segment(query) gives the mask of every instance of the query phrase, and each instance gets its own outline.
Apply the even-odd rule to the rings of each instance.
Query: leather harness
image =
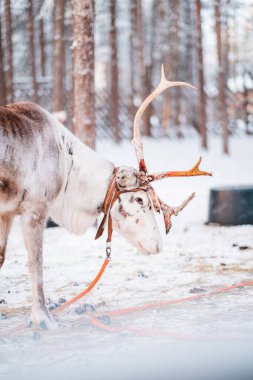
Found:
[[[98,228],[95,238],[95,240],[101,237],[103,233],[105,228],[106,222],[108,222],[108,233],[106,243],[110,243],[112,239],[112,235],[113,229],[112,223],[111,210],[114,204],[121,194],[129,192],[136,192],[141,190],[144,191],[149,191],[143,187],[139,187],[129,190],[119,190],[116,179],[116,175],[119,168],[115,168],[113,174],[112,178],[109,184],[107,192],[103,203],[102,210],[104,214],[103,218]]]

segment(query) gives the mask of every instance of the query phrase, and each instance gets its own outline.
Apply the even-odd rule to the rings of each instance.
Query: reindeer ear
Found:
[[[118,170],[116,176],[116,182],[118,187],[121,191],[134,189],[139,186],[138,173],[139,172],[135,169],[130,167],[125,166],[121,166]]]

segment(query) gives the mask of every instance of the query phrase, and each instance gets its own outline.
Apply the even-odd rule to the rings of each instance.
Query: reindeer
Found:
[[[194,193],[178,207],[174,208],[166,205],[156,194],[151,184],[154,181],[173,176],[187,176],[212,175],[199,169],[200,160],[190,171],[166,172],[155,174],[148,174],[144,159],[143,146],[140,136],[140,123],[141,117],[149,103],[166,89],[175,86],[194,87],[184,82],[167,82],[162,68],[160,84],[145,100],[138,110],[134,119],[133,140],[139,169],[123,166],[116,169],[113,163],[100,157],[97,153],[82,143],[54,117],[44,109],[34,103],[16,103],[0,107],[0,268],[4,263],[8,236],[14,217],[20,214],[25,245],[28,253],[28,261],[32,284],[32,300],[31,321],[36,328],[50,327],[53,321],[45,305],[43,286],[43,233],[47,217],[51,216],[54,221],[73,233],[82,234],[93,224],[103,211],[104,216],[97,233],[96,238],[101,236],[108,220],[108,245],[111,239],[112,228],[114,228],[128,240],[141,252],[147,255],[161,252],[162,242],[154,212],[163,212],[167,234],[171,225],[171,217],[181,211],[192,198]]]

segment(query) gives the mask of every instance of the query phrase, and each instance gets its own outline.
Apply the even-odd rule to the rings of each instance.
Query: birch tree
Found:
[[[73,34],[73,46],[72,44],[73,57],[73,131],[80,139],[90,147],[95,148],[95,105],[94,82],[94,0],[72,0],[73,12],[72,18]]]

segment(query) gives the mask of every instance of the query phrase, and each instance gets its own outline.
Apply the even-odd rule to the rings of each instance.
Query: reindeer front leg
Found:
[[[9,233],[13,218],[12,216],[7,214],[7,215],[0,216],[0,270],[5,260],[5,256],[6,250],[7,241]]]
[[[32,283],[32,306],[31,321],[37,329],[38,328],[47,329],[52,323],[52,316],[51,318],[45,305],[45,301],[43,287],[43,235],[45,224],[46,214],[45,210],[37,210],[35,211],[29,211],[22,215],[22,226],[25,243],[28,253],[28,262]]]

